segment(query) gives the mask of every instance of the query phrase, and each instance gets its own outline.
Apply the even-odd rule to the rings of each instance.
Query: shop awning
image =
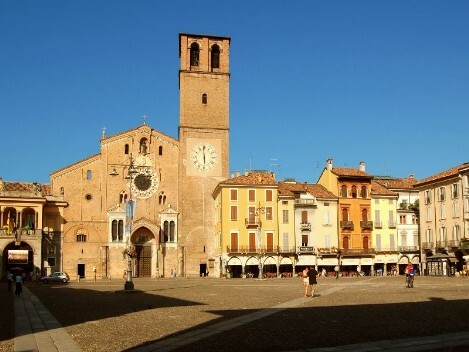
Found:
[[[338,264],[338,262],[337,258],[318,258],[317,260],[317,264],[321,266],[334,266]]]
[[[240,259],[236,257],[233,257],[232,259],[231,257],[227,264],[228,265],[237,265],[241,266],[242,265]]]
[[[316,257],[311,255],[301,255],[296,263],[296,265],[301,266],[312,266],[316,265]]]
[[[360,258],[343,258],[341,264],[342,265],[359,265]]]
[[[285,257],[281,259],[280,264],[281,265],[292,265],[292,261],[289,257]]]

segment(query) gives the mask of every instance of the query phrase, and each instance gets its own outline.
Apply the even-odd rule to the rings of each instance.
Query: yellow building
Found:
[[[396,207],[398,198],[398,194],[388,189],[378,182],[372,180],[371,187],[371,196],[372,200],[371,205],[373,223],[374,227],[372,238],[372,246],[375,252],[373,271],[376,273],[385,275],[392,270],[392,267],[396,267],[399,260],[399,251],[397,243]]]
[[[277,207],[278,203],[278,186],[273,173],[253,171],[246,172],[242,175],[237,175],[219,183],[213,193],[216,211],[215,239],[218,244],[218,254],[215,259],[215,276],[226,275],[234,277],[260,277],[261,273],[265,276],[274,276],[278,274],[281,261],[279,250]]]

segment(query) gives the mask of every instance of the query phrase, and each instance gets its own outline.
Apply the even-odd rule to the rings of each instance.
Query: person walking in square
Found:
[[[309,281],[308,273],[309,271],[309,267],[306,267],[302,272],[302,279],[304,287],[304,297],[308,297]]]
[[[19,274],[17,274],[15,278],[15,285],[16,283],[15,292],[15,296],[20,296],[20,295],[22,292],[22,284],[23,280],[21,275]]]
[[[8,291],[12,291],[13,275],[11,272],[7,272],[7,276],[6,274],[8,285]]]
[[[318,273],[314,267],[311,268],[310,267],[307,274],[308,278],[308,286],[307,290],[308,292],[308,288],[311,287],[311,297],[314,298],[315,291],[315,287],[317,284],[317,277]]]

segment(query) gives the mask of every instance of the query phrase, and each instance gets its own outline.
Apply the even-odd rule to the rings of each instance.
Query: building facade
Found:
[[[0,245],[1,251],[0,272],[3,276],[6,271],[19,270],[30,275],[34,278],[42,274],[49,274],[61,267],[63,256],[62,242],[64,221],[64,210],[67,205],[62,196],[56,197],[52,196],[49,185],[36,183],[14,182],[5,182],[0,177]]]
[[[422,266],[426,275],[451,275],[461,270],[468,246],[469,227],[469,163],[465,163],[426,178],[416,183],[415,187],[419,193],[420,230],[421,234]]]
[[[175,139],[144,124],[135,128],[109,137],[103,132],[98,153],[52,173],[51,178],[52,193],[62,195],[69,205],[64,211],[63,267],[71,276],[84,278],[94,275],[109,278],[121,277],[127,266],[127,255],[131,256],[132,274],[137,277],[153,277],[168,276],[173,272],[186,276],[198,276],[213,266],[215,253],[214,240],[214,206],[211,194],[217,183],[228,176],[229,104],[229,52],[230,38],[225,37],[179,34],[180,69],[179,74],[180,102],[179,139]]]

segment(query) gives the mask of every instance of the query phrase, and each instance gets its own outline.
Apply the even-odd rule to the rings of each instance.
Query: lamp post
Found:
[[[133,178],[137,171],[134,166],[132,156],[130,156],[130,164],[126,178],[126,179],[130,180],[129,189],[129,193],[128,208],[129,216],[128,221],[129,219],[127,242],[127,247],[126,251],[127,255],[127,270],[126,281],[124,286],[124,290],[129,291],[134,289],[134,284],[132,280],[132,257],[134,252],[131,243],[132,227],[133,223],[134,209],[134,203],[132,197],[132,186]]]
[[[257,243],[259,251],[259,266],[258,264],[259,270],[258,279],[263,279],[263,273],[262,254],[262,234],[261,230],[262,226],[262,223],[260,219],[260,214],[264,214],[265,212],[265,207],[261,206],[259,201],[259,205],[256,207],[256,211],[255,215],[257,220]]]

